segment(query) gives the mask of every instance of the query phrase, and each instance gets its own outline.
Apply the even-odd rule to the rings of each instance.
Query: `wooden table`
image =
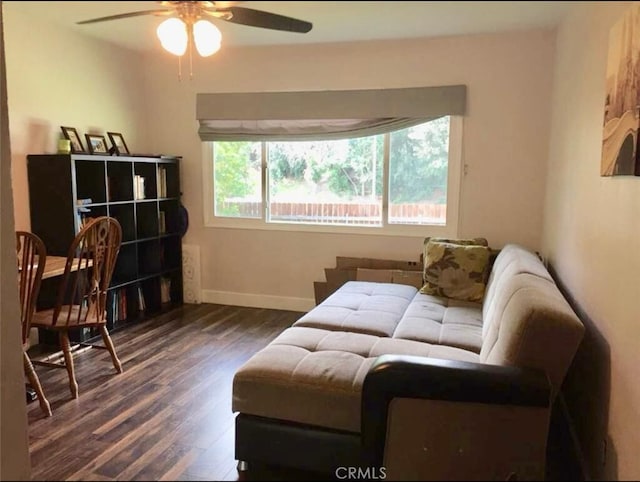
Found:
[[[65,267],[67,258],[60,256],[47,256],[44,270],[42,278],[43,279],[51,278],[56,276],[60,276],[64,274]],[[72,266],[72,270],[77,269],[79,263],[75,262]]]

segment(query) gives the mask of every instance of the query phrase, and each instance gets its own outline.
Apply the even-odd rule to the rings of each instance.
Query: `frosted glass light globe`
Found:
[[[169,52],[177,56],[181,56],[185,54],[188,43],[188,37],[186,25],[183,21],[177,18],[169,18],[160,24],[157,29],[157,35],[160,40],[162,47]]]
[[[211,56],[219,50],[221,45],[221,34],[218,28],[210,22],[205,20],[198,20],[193,27],[193,35],[196,48],[199,54],[204,57]]]

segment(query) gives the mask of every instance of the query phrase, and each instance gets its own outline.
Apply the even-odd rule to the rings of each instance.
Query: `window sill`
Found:
[[[234,229],[274,231],[299,232],[329,234],[390,236],[397,236],[423,238],[428,236],[449,237],[457,237],[457,229],[451,226],[439,225],[419,225],[414,226],[408,225],[364,226],[324,225],[288,223],[284,222],[276,222],[266,223],[262,220],[256,219],[217,218],[205,222],[205,228]]]

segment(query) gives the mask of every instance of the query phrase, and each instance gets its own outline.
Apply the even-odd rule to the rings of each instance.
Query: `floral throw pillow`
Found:
[[[480,237],[476,238],[464,239],[444,238],[440,237],[425,237],[423,243],[423,261],[424,265],[423,270],[423,281],[427,282],[426,281],[427,277],[426,269],[427,251],[427,246],[430,241],[437,242],[447,243],[459,245],[473,245],[488,246],[488,242],[486,238],[482,238]]]
[[[424,285],[419,292],[426,294],[466,301],[482,302],[486,285],[486,272],[488,268],[491,251],[489,247],[477,245],[463,245],[430,240],[425,247]]]
[[[427,244],[431,241],[448,243],[460,245],[473,245],[488,246],[488,242],[486,238],[478,237],[479,238],[459,239],[452,238],[430,237],[425,237],[423,243],[425,260],[426,258],[426,248]]]

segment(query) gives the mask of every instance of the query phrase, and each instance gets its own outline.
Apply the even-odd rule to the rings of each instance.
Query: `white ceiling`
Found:
[[[412,38],[483,33],[549,27],[557,25],[569,8],[570,2],[508,1],[475,2],[471,1],[443,2],[397,1],[245,1],[235,2],[239,6],[272,12],[312,22],[314,28],[307,34],[289,33],[233,24],[213,19],[223,33],[223,45],[262,45],[316,43]],[[76,31],[136,50],[149,50],[158,47],[154,29],[165,18],[148,15],[86,25],[75,25],[78,21],[128,12],[161,8],[158,1],[34,1],[24,2],[4,1],[5,7],[70,28]]]

